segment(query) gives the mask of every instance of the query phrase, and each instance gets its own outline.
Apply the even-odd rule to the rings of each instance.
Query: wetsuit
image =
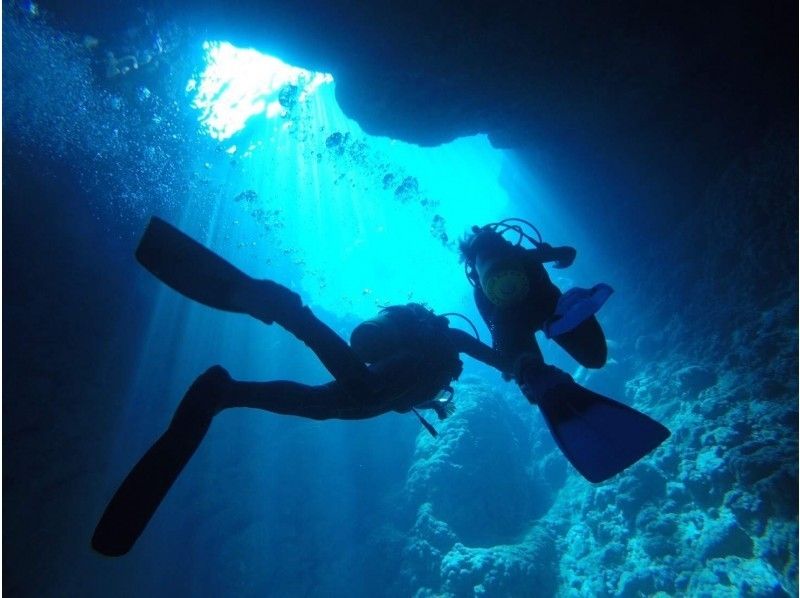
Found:
[[[231,381],[225,394],[219,398],[219,408],[250,407],[277,413],[317,419],[367,419],[390,411],[405,412],[434,398],[453,379],[435,363],[431,362],[432,356],[424,357],[409,348],[371,365],[365,365],[342,338],[317,318],[306,306],[289,316],[276,321],[312,349],[335,379],[331,382],[316,387],[288,381],[254,382]],[[503,369],[503,356],[461,330],[447,328],[444,341],[451,352],[463,353],[499,369]]]
[[[223,368],[215,365],[198,378],[188,390],[166,430],[135,465],[110,501],[93,535],[92,546],[101,554],[116,556],[124,554],[132,547],[174,482],[203,440],[215,415],[226,408],[246,407],[314,419],[366,419],[392,411],[405,412],[415,406],[426,407],[453,378],[452,372],[440,368],[439,356],[445,353],[464,352],[494,367],[502,368],[503,356],[462,331],[447,328],[436,342],[443,342],[449,351],[400,351],[369,366],[365,365],[346,342],[299,303],[299,297],[287,289],[270,281],[260,281],[270,291],[264,299],[271,302],[272,312],[268,318],[232,303],[223,306],[280,324],[311,348],[335,378],[328,384],[312,386],[289,381],[254,382],[234,381]]]

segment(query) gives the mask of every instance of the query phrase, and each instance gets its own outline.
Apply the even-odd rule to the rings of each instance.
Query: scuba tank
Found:
[[[463,366],[458,351],[453,347],[446,334],[449,324],[446,315],[437,315],[420,304],[410,303],[405,305],[390,306],[383,309],[378,316],[360,323],[351,333],[350,344],[357,356],[366,363],[373,364],[401,353],[408,353],[416,359],[419,368],[409,381],[411,386],[402,394],[408,394],[412,399],[416,396],[423,397],[422,403],[418,400],[397,411],[405,413],[412,410],[432,436],[438,435],[435,429],[414,407],[435,409],[441,420],[452,412],[452,389],[449,384],[460,376]],[[442,393],[449,395],[447,399],[442,398]]]
[[[535,226],[526,220],[515,218],[507,218],[502,221],[472,228],[473,236],[461,246],[467,277],[474,286],[479,285],[485,295],[493,305],[503,308],[519,304],[528,296],[531,286],[531,269],[526,267],[524,239],[541,253],[541,262],[555,262],[554,268],[566,268],[574,258],[575,250],[569,247],[553,248],[542,240],[541,234]],[[504,237],[509,232],[518,235],[517,242],[513,243]],[[528,228],[529,232],[524,231],[522,224]]]
[[[542,246],[541,235],[535,227],[526,221],[522,221],[535,231],[538,240],[524,232],[520,226],[509,223],[520,219],[508,219],[481,227],[473,227],[474,236],[470,243],[469,249],[472,272],[467,271],[467,276],[473,284],[479,284],[487,298],[497,307],[509,307],[523,301],[530,291],[530,282],[523,258],[524,252],[520,250],[521,240],[526,239],[536,247]],[[505,239],[503,234],[511,230],[519,235],[517,243],[513,244]]]
[[[373,364],[402,352],[410,352],[435,364],[446,370],[452,375],[451,380],[456,378],[461,372],[461,362],[458,358],[458,352],[451,347],[445,333],[449,326],[449,322],[446,316],[436,314],[419,303],[410,303],[405,305],[396,305],[383,308],[377,316],[361,323],[352,331],[350,341],[351,348],[363,362]]]
[[[384,310],[376,317],[359,324],[351,333],[350,344],[353,350],[360,359],[366,363],[375,363],[397,353],[401,348],[403,339],[396,318],[391,317],[391,313]]]
[[[530,288],[529,280],[522,261],[515,257],[510,247],[501,252],[482,252],[475,259],[475,269],[483,292],[491,302],[499,307],[507,307],[521,302],[528,295]]]

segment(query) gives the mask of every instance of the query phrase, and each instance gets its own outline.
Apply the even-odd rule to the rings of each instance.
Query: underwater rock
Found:
[[[525,457],[534,452],[527,420],[519,416],[528,413],[526,405],[518,412],[491,387],[478,382],[466,380],[456,386],[457,411],[438,426],[440,435],[435,440],[424,434],[418,435],[415,459],[409,471],[406,486],[410,503],[420,505],[404,551],[405,566],[401,572],[410,595],[423,596],[483,595],[490,596],[530,596],[547,595],[556,588],[551,566],[555,563],[555,543],[543,526],[528,528],[529,522],[551,504],[553,489],[537,467],[527,465]],[[567,469],[562,456],[559,466],[553,458],[545,469],[553,471],[553,480],[561,479]],[[526,540],[518,544],[510,544],[527,532]]]
[[[788,598],[791,594],[787,592],[780,582],[776,573],[769,565],[754,559],[745,559],[738,557],[727,557],[709,561],[706,568],[700,569],[691,575],[686,590],[686,595],[697,596],[711,596],[725,598],[737,598],[743,596],[755,598]]]
[[[758,533],[763,532],[762,526],[758,525],[761,519],[761,514],[763,507],[763,502],[760,497],[742,488],[736,488],[726,493],[722,505],[733,513],[738,521],[747,527],[752,529]]]
[[[790,481],[797,478],[796,454],[796,445],[793,450],[790,445],[783,445],[761,440],[751,440],[732,450],[728,458],[731,468],[736,474],[738,482],[746,487],[750,487],[754,484],[764,481],[773,480],[774,491],[786,490],[780,482],[774,484],[775,478],[783,470]]]
[[[707,508],[720,506],[724,499],[725,490],[733,483],[734,477],[730,469],[729,463],[721,457],[721,452],[717,446],[699,451],[693,460],[684,462],[682,469],[679,475],[679,479],[685,486],[692,496],[695,502]]]
[[[445,523],[435,518],[432,513],[432,507],[430,503],[425,503],[419,506],[416,520],[403,551],[403,570],[402,574],[410,587],[421,587],[438,588],[441,582],[440,573],[442,556],[450,550],[457,540],[456,536]]]
[[[489,545],[511,541],[525,531],[526,520],[545,511],[551,500],[551,492],[547,484],[527,464],[529,434],[525,424],[507,402],[501,399],[493,387],[462,382],[456,386],[457,411],[439,426],[439,436],[435,440],[423,434],[418,437],[415,460],[409,471],[406,486],[412,503],[429,502],[436,517],[447,523],[461,542],[471,545]]]
[[[676,553],[679,549],[677,538],[679,527],[679,520],[676,513],[664,512],[662,506],[655,507],[651,505],[643,509],[636,517],[635,527],[638,531],[645,552],[652,558],[658,559]]]
[[[658,587],[655,571],[648,569],[639,569],[632,571],[627,571],[622,574],[617,589],[617,596],[627,597],[642,596],[652,596],[656,594]]]
[[[702,366],[692,365],[680,369],[675,374],[680,389],[685,392],[697,394],[717,383],[717,376],[715,372]]]
[[[432,513],[432,505],[429,503],[425,503],[419,506],[416,520],[412,532],[415,537],[423,539],[439,550],[448,551],[458,539],[446,523],[435,518]]]
[[[442,559],[441,576],[444,581],[442,589],[456,596],[486,596],[494,597],[509,596],[529,597],[554,595],[557,577],[554,573],[557,569],[555,539],[539,528],[520,544],[485,548],[469,548],[458,542]]]
[[[752,539],[739,525],[732,512],[722,508],[717,519],[707,520],[699,541],[700,558],[704,560],[729,556],[736,556],[748,558],[753,556],[754,546]]]
[[[646,503],[665,496],[666,492],[666,480],[662,473],[654,466],[646,461],[644,461],[629,470],[627,475],[621,478],[614,491],[615,497],[615,503],[623,514],[629,519],[634,519]]]

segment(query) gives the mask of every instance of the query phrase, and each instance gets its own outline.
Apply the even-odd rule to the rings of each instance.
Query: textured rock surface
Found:
[[[554,540],[546,527],[529,527],[529,522],[547,511],[566,472],[554,446],[541,426],[533,425],[535,413],[516,389],[511,385],[507,396],[500,396],[497,389],[475,379],[457,385],[457,412],[440,425],[438,438],[420,435],[407,482],[409,508],[420,505],[405,548],[402,573],[405,595],[428,596],[504,595],[525,596],[548,595],[557,587],[552,573],[557,563]],[[529,455],[541,466],[529,467]]]
[[[670,231],[671,221],[691,211],[705,188],[732,159],[746,149],[772,121],[796,129],[796,75],[796,4],[787,1],[768,6],[755,1],[653,4],[534,3],[517,0],[466,3],[453,0],[418,5],[399,0],[369,2],[316,0],[304,3],[302,12],[287,2],[252,0],[232,3],[215,0],[171,2],[153,1],[149,4],[162,16],[193,23],[207,36],[255,47],[302,66],[333,73],[337,81],[337,97],[345,112],[369,132],[429,146],[482,131],[498,145],[517,148],[528,165],[557,189],[569,207],[585,213],[613,244],[629,250],[652,235]],[[141,17],[136,2],[51,0],[48,7],[82,33],[88,17],[108,37],[119,36]]]
[[[780,154],[796,155],[792,146],[771,136],[751,154],[733,163],[717,186],[711,188],[693,223],[676,232],[672,249],[678,267],[666,272],[645,259],[637,264],[646,283],[628,302],[652,306],[632,318],[621,304],[631,334],[611,350],[616,365],[604,375],[581,372],[582,382],[625,389],[628,402],[666,423],[673,436],[646,459],[604,484],[593,486],[560,468],[548,487],[548,464],[564,466],[562,457],[534,435],[527,449],[536,447],[529,470],[515,461],[504,435],[473,441],[485,417],[504,422],[498,429],[542,428],[521,402],[484,401],[478,388],[469,387],[461,419],[445,424],[442,444],[421,439],[409,477],[409,488],[418,494],[424,470],[424,516],[438,524],[411,530],[410,546],[435,546],[423,554],[431,575],[421,579],[407,573],[405,582],[422,596],[584,595],[589,596],[694,595],[723,596],[792,596],[797,594],[798,431],[797,426],[797,299],[794,293],[796,254],[783,251],[777,264],[773,258],[781,247],[797,245],[796,230],[779,217],[796,204],[795,166],[787,167]],[[458,508],[479,509],[473,498],[499,499],[479,486],[455,482],[456,478],[469,479],[468,469],[487,460],[496,460],[519,487],[535,486],[542,508],[528,524],[529,535],[516,544],[474,547],[448,522],[459,520]],[[511,563],[539,563],[541,558],[558,572],[558,584],[531,586],[541,573]],[[474,473],[495,480],[498,472],[483,468]],[[518,517],[525,510],[512,502],[510,510]],[[762,269],[767,262],[775,269],[768,277]],[[515,447],[516,460],[526,453]]]

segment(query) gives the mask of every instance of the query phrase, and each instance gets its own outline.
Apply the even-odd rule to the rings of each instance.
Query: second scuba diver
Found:
[[[473,286],[475,303],[492,334],[494,347],[505,354],[520,355],[526,352],[542,358],[533,333],[542,331],[568,352],[578,363],[588,368],[601,368],[607,360],[607,347],[603,332],[594,314],[611,294],[611,288],[604,284],[597,285],[591,289],[573,289],[564,294],[551,282],[543,264],[554,261],[554,268],[566,268],[572,264],[576,255],[575,249],[567,246],[553,247],[542,241],[538,230],[526,221],[512,218],[473,229],[460,245],[461,257],[465,264],[467,278]],[[538,238],[532,238],[515,222],[522,222],[532,228]],[[514,245],[503,236],[509,232],[520,236]],[[533,244],[533,248],[524,248],[521,243],[524,238]]]
[[[210,368],[193,383],[179,405],[168,428],[133,468],[109,503],[91,539],[95,550],[109,556],[119,556],[128,552],[203,439],[215,415],[227,408],[246,407],[315,419],[366,419],[393,411],[402,413],[413,411],[431,434],[436,435],[434,428],[415,410],[421,408],[433,409],[441,420],[452,412],[452,381],[460,376],[462,368],[461,352],[509,374],[512,363],[504,356],[461,330],[450,328],[447,319],[416,303],[386,307],[376,318],[359,324],[352,333],[350,345],[303,306],[300,296],[272,280],[254,280],[211,251],[162,220],[153,217],[135,254],[140,263],[160,280],[190,299],[224,311],[248,314],[265,323],[277,323],[311,348],[335,379],[326,385],[310,386],[290,381],[250,382],[234,381],[220,365]]]
[[[493,347],[514,364],[513,375],[528,402],[538,405],[558,446],[577,470],[591,482],[601,482],[625,469],[659,446],[671,434],[664,426],[632,408],[579,386],[566,372],[545,363],[534,335],[540,331],[560,345],[581,365],[588,368],[600,368],[606,363],[607,355],[606,339],[595,315],[613,291],[608,285],[601,283],[589,289],[576,288],[563,293],[552,283],[544,267],[544,263],[553,262],[555,268],[567,268],[574,260],[577,252],[571,247],[553,247],[543,242],[538,230],[526,220],[511,218],[473,229],[459,245],[467,277],[474,288],[475,303],[492,336]],[[516,243],[509,242],[505,237],[507,233],[518,236]],[[526,233],[520,223],[531,228],[536,238]],[[532,248],[522,247],[522,240],[530,241]]]

